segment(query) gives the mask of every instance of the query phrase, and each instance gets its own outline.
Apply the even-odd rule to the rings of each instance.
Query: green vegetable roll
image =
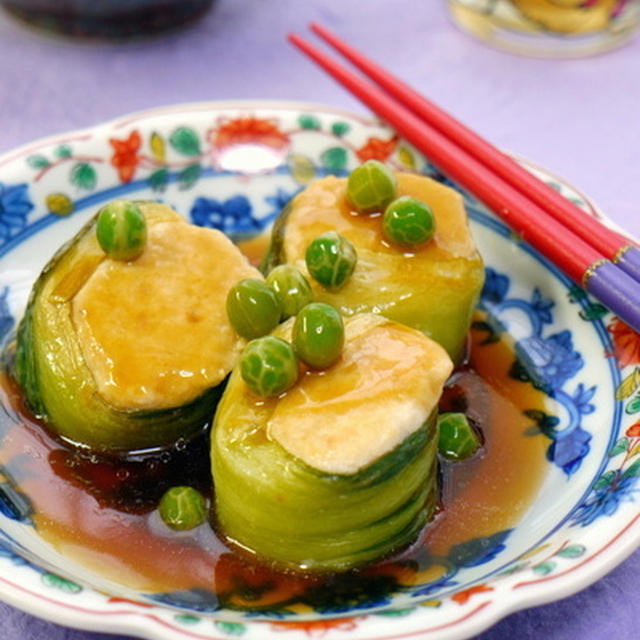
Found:
[[[405,173],[397,173],[397,196],[403,204],[407,197],[420,201],[433,213],[435,229],[422,230],[421,243],[414,246],[395,241],[384,232],[383,209],[362,213],[355,209],[347,194],[347,179],[330,177],[313,182],[286,207],[275,223],[270,247],[263,266],[267,273],[277,265],[287,263],[294,265],[307,277],[312,286],[314,299],[334,306],[347,316],[363,312],[373,312],[420,330],[443,346],[455,362],[459,362],[476,303],[484,281],[483,263],[470,233],[462,198],[457,192],[427,177]],[[339,287],[330,287],[312,277],[305,259],[307,249],[315,239],[328,232],[338,233],[352,244],[357,254],[357,264],[350,278]],[[387,221],[387,228],[392,227],[401,237],[414,239],[416,222],[403,226]],[[421,221],[422,227],[433,224]]]
[[[230,287],[242,278],[263,278],[223,233],[189,224],[167,206],[152,202],[138,202],[137,207],[145,217],[146,237],[141,255],[109,257],[98,242],[95,217],[51,259],[36,282],[18,331],[14,374],[32,411],[44,419],[50,430],[67,441],[99,450],[131,450],[169,445],[180,437],[187,438],[202,429],[209,421],[221,392],[221,384],[239,358],[244,342],[229,324],[224,305]]]
[[[373,561],[409,544],[432,515],[437,499],[437,453],[436,410],[441,390],[453,367],[444,349],[418,331],[372,314],[361,314],[344,320],[344,349],[335,363],[323,370],[303,368],[297,383],[279,397],[269,398],[257,394],[243,381],[238,368],[233,372],[217,411],[212,432],[212,468],[215,492],[215,519],[218,528],[230,542],[273,564],[305,571],[342,571]],[[293,317],[273,332],[278,337],[291,340]]]

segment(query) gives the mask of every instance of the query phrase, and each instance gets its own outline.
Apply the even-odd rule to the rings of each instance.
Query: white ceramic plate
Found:
[[[470,555],[438,579],[431,578],[388,595],[343,601],[314,611],[236,611],[218,607],[205,598],[140,593],[113,583],[59,552],[41,538],[19,503],[20,490],[9,477],[0,477],[0,597],[15,606],[64,625],[163,640],[242,638],[304,638],[320,632],[326,640],[347,636],[360,640],[383,640],[415,636],[444,640],[470,637],[512,611],[567,596],[601,577],[635,549],[640,541],[640,516],[630,497],[640,475],[640,378],[635,367],[640,361],[640,338],[578,289],[473,199],[466,197],[473,231],[488,268],[481,304],[513,338],[529,366],[529,378],[521,384],[536,384],[550,394],[548,416],[531,415],[545,434],[548,470],[538,495],[517,526],[504,535],[483,542],[483,552]],[[57,247],[74,234],[99,205],[115,197],[161,198],[197,223],[217,226],[230,233],[255,233],[270,223],[289,197],[315,176],[342,174],[372,156],[399,168],[438,175],[425,158],[379,123],[339,110],[307,104],[255,103],[206,103],[170,107],[127,116],[100,126],[31,144],[0,158],[0,330],[6,338],[23,311],[32,282]],[[542,169],[528,167],[595,216],[597,212],[585,197]]]

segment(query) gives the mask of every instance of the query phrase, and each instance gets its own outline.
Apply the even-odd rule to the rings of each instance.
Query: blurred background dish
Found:
[[[10,15],[31,26],[62,35],[84,38],[125,39],[150,35],[170,31],[197,20],[209,10],[214,0],[61,0],[53,3],[49,0],[3,0],[1,4]]]
[[[491,45],[516,53],[548,57],[577,57],[602,52],[623,44],[633,35],[640,21],[640,1],[631,0],[448,0],[449,9],[454,20],[461,28]]]

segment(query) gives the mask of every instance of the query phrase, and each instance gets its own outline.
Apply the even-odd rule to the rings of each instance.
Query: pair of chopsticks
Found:
[[[503,219],[518,235],[551,261],[576,283],[582,286],[636,331],[640,331],[640,248],[629,239],[597,221],[543,182],[531,174],[502,152],[383,68],[318,24],[312,24],[311,29],[364,73],[371,81],[353,72],[298,35],[289,35],[290,41],[430,159],[443,172],[471,193]]]

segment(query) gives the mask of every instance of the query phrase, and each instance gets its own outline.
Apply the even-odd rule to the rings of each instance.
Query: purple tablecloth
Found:
[[[258,98],[310,101],[364,111],[358,103],[313,67],[283,41],[287,31],[302,30],[309,21],[318,19],[382,62],[495,143],[544,166],[567,179],[591,196],[613,220],[640,237],[640,38],[620,50],[602,56],[576,61],[553,61],[519,58],[492,50],[462,35],[447,19],[444,0],[368,0],[364,2],[341,0],[220,0],[212,12],[197,27],[165,38],[123,46],[75,45],[31,34],[0,13],[0,153],[43,136],[91,125],[131,111],[177,102]],[[512,615],[478,637],[484,640],[576,640],[636,640],[640,635],[640,613],[635,601],[640,595],[640,553],[636,553],[600,581],[568,599]],[[0,604],[0,639],[5,640],[112,640],[116,637],[65,629]]]

